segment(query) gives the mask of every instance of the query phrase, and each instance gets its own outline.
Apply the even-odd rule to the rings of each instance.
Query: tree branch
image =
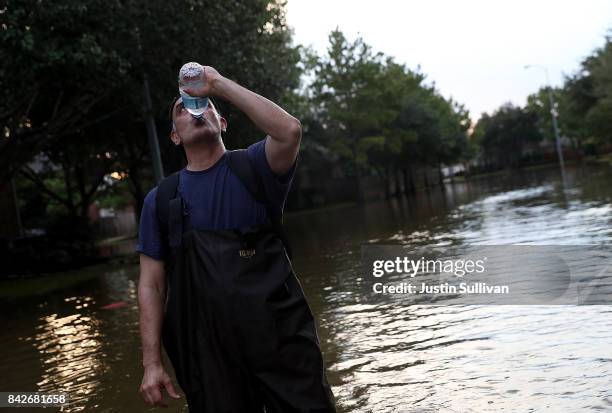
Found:
[[[21,174],[32,182],[48,196],[64,205],[70,209],[71,207],[68,201],[49,189],[40,178],[36,176],[35,172],[29,167],[25,165],[20,171]]]

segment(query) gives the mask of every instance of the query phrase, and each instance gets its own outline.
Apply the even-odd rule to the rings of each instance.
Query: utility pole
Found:
[[[145,122],[147,130],[148,140],[148,144],[153,165],[155,180],[158,184],[164,177],[164,175],[156,129],[154,119],[148,79],[148,77],[144,69],[146,66],[144,63],[142,45],[139,27],[135,27],[135,33],[138,51],[138,56],[140,60],[140,67],[143,68],[143,76],[144,110]]]
[[[548,70],[546,67],[538,65],[527,65],[523,68],[527,69],[533,67],[543,69],[545,72],[550,107],[550,111],[552,119],[554,133],[555,137],[556,145],[556,149],[557,155],[562,177],[562,182],[565,189],[567,183],[564,164],[564,159],[560,141],[559,131],[558,127],[556,110]]]
[[[162,165],[156,129],[154,120],[151,100],[147,75],[146,72],[143,76],[144,85],[145,111],[145,119],[148,137],[148,144],[150,149],[150,153],[153,165],[156,184],[159,183],[164,177],[163,165]]]

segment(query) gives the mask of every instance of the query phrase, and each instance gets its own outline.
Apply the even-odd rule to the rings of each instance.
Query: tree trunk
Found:
[[[356,174],[357,192],[357,199],[356,199],[359,204],[361,204],[365,201],[365,197],[363,185],[363,180],[361,174],[361,172],[359,168],[357,168]]]
[[[389,168],[388,166],[384,168],[384,177],[385,195],[385,199],[388,200],[390,199],[392,195],[391,188],[391,180]]]
[[[400,177],[399,169],[396,165],[393,168],[394,175],[395,187],[394,196],[400,196],[402,193],[402,185]]]
[[[408,195],[409,193],[408,174],[405,167],[401,168],[401,173],[403,184],[403,193],[404,195]]]
[[[427,167],[425,167],[423,168],[424,174],[423,173],[424,179],[424,183],[426,191],[429,192],[430,188],[430,186],[428,176],[428,172]]]
[[[404,177],[406,192],[408,194],[415,195],[416,193],[416,188],[414,180],[414,176],[413,174],[412,167],[411,165],[406,168],[403,169]]]

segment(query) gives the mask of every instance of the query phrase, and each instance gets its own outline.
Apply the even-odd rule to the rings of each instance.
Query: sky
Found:
[[[419,64],[429,84],[434,82],[441,94],[465,104],[473,120],[477,120],[482,112],[490,113],[506,102],[521,106],[525,104],[527,96],[546,84],[545,70],[541,68],[524,69],[524,65],[539,65],[547,68],[552,86],[562,86],[564,75],[572,74],[579,70],[581,61],[597,48],[603,46],[608,29],[612,29],[612,0],[512,0],[394,0],[287,0],[287,22],[294,29],[294,43],[310,46],[321,55],[327,50],[329,33],[337,27],[352,41],[359,35],[376,51],[389,55],[414,70]]]

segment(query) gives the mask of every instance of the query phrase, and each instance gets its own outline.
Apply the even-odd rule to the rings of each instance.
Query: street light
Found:
[[[566,179],[564,165],[564,160],[560,142],[559,132],[558,127],[557,120],[557,116],[553,98],[552,89],[550,81],[548,69],[546,67],[539,65],[525,65],[523,69],[535,68],[539,68],[545,71],[548,93],[549,99],[550,109],[555,137],[557,154],[562,176],[563,185],[566,186]]]

